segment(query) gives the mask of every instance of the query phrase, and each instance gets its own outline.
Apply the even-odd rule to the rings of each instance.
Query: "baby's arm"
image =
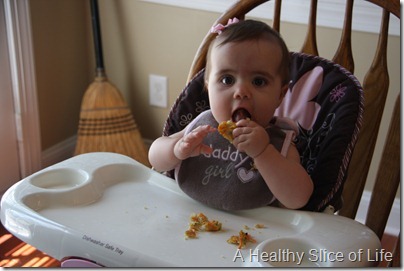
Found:
[[[183,160],[193,156],[195,156],[206,153],[211,153],[212,149],[208,146],[202,143],[207,134],[216,130],[212,126],[204,125],[196,128],[188,134],[184,136],[185,131],[183,130],[167,137],[161,137],[155,140],[152,144],[149,151],[149,160],[151,164],[156,170],[161,172],[171,170]]]
[[[300,163],[300,158],[297,150],[295,146],[291,145],[288,152],[287,157],[282,156],[275,148],[272,144],[268,144],[264,151],[259,156],[255,157],[254,162],[256,167],[260,172],[271,191],[280,202],[283,205],[287,208],[294,209],[302,208],[308,201],[313,191],[313,184],[310,177]]]
[[[286,208],[297,209],[303,207],[308,201],[313,191],[313,184],[311,179],[304,168],[301,166],[299,154],[295,146],[291,145],[285,158],[270,142],[270,140],[264,128],[252,121],[242,120],[237,123],[238,128],[233,131],[233,135],[235,138],[233,142],[237,149],[244,152],[254,159],[254,163],[273,194]]]

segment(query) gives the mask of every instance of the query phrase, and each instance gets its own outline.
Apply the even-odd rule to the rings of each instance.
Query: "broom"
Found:
[[[79,123],[77,142],[75,150],[75,155],[91,152],[113,152],[122,154],[133,158],[143,164],[150,167],[147,154],[147,150],[142,139],[140,132],[129,108],[119,90],[112,84],[108,80],[104,68],[101,39],[101,35],[97,0],[91,0],[91,10],[96,62],[96,76],[94,82],[90,84],[83,97],[81,108]]]

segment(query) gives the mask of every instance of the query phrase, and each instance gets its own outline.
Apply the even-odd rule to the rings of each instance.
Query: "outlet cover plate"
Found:
[[[165,108],[167,108],[168,100],[168,78],[165,76],[150,74],[149,77],[149,103],[151,106],[155,106]]]

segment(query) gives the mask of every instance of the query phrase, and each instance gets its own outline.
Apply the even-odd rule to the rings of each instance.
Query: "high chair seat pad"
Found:
[[[363,107],[363,90],[358,80],[351,73],[341,66],[323,58],[299,53],[292,53],[291,74],[291,82],[287,93],[280,107],[276,110],[275,115],[294,119],[299,124],[299,133],[295,142],[300,154],[302,164],[310,175],[314,184],[314,192],[309,202],[303,209],[321,211],[328,205],[333,205],[337,211],[341,206],[341,195],[349,163],[362,121]]]

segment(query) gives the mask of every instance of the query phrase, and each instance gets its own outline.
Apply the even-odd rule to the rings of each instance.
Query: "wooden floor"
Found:
[[[45,254],[15,237],[5,230],[0,222],[0,267],[60,267],[60,262]]]
[[[46,254],[23,242],[9,233],[0,223],[0,267],[60,267],[60,262]],[[397,241],[397,237],[389,235],[385,235],[382,239],[382,247],[388,251],[393,252],[396,246]],[[387,262],[381,262],[378,267],[387,267]]]

